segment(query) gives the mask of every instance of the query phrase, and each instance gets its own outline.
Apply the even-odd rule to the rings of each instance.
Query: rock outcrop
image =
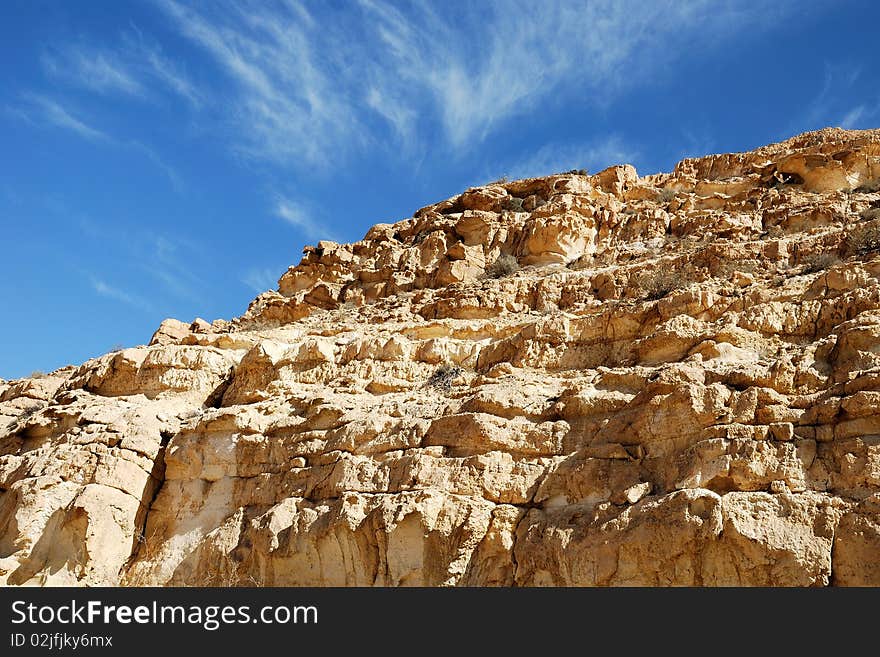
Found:
[[[631,166],[616,166],[591,176],[574,173],[484,185],[418,211],[402,222],[376,225],[354,245],[319,241],[237,320],[163,323],[148,346],[125,349],[39,377],[0,382],[0,582],[10,585],[268,585],[397,586],[728,585],[783,586],[880,585],[880,132],[827,129],[749,152],[684,160],[671,173],[640,177]]]

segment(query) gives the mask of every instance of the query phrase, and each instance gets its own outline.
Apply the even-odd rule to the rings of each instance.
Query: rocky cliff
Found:
[[[147,346],[126,349],[40,377],[0,382],[0,581],[10,584],[153,585],[810,585],[880,585],[880,132],[826,129],[748,152],[684,160],[670,173],[639,177],[631,166],[490,184],[422,209],[401,223],[376,225],[356,244],[317,243],[237,320],[163,323]]]

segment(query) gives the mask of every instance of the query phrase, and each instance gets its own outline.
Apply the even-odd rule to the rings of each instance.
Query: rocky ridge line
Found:
[[[880,576],[880,132],[827,129],[747,152],[684,160],[671,173],[640,177],[631,166],[615,166],[592,176],[574,173],[486,185],[420,210],[402,222],[376,225],[355,244],[319,243],[233,321],[163,322],[147,346],[121,350],[41,377],[0,382],[0,582],[7,584],[156,585],[879,585]]]

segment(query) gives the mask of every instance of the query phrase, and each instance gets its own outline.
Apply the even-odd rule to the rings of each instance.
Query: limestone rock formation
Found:
[[[376,225],[354,245],[319,241],[237,320],[163,323],[147,346],[125,349],[40,377],[0,382],[0,582],[11,585],[645,585],[880,585],[880,132],[826,129],[752,151],[684,160],[670,173],[640,177],[631,166],[616,166],[591,176],[575,173],[484,185],[423,209],[399,223]]]

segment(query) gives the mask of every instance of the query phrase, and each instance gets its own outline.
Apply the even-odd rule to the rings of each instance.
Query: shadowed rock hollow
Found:
[[[569,174],[485,185],[420,210],[397,224],[378,224],[355,244],[319,243],[233,321],[163,322],[148,346],[126,349],[40,377],[0,382],[0,583],[57,585],[806,585],[880,585],[880,132],[828,129],[748,152],[684,160],[670,173],[639,177],[631,166],[613,167],[593,176]]]

